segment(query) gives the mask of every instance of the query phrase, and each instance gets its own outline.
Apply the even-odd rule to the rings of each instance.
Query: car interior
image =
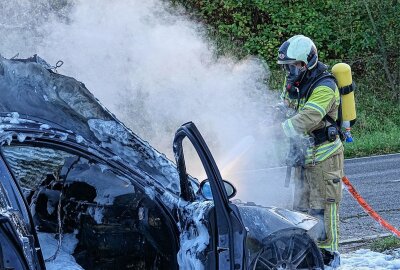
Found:
[[[20,144],[2,146],[2,153],[9,167],[23,192],[33,217],[35,227],[38,234],[49,234],[56,239],[58,244],[50,258],[43,258],[47,261],[56,259],[66,235],[72,236],[77,242],[72,254],[78,264],[85,269],[172,269],[176,262],[176,241],[170,221],[158,203],[138,185],[134,185],[127,176],[98,159],[51,146],[40,146]]]

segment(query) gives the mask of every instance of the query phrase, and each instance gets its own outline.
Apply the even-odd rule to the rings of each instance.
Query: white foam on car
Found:
[[[58,253],[55,259],[51,261],[46,262],[46,270],[58,270],[62,269],[75,270],[85,270],[77,263],[72,255],[75,249],[78,242],[76,238],[75,234],[63,234],[62,239],[62,244]],[[58,245],[58,240],[56,239],[54,234],[46,233],[38,233],[38,236],[43,255],[45,260],[52,257],[57,251]]]
[[[156,151],[147,151],[145,158],[138,153],[139,149],[134,149],[125,146],[128,144],[128,132],[120,125],[114,121],[106,121],[98,119],[90,119],[88,122],[90,128],[96,137],[101,141],[101,145],[103,148],[110,149],[128,164],[129,164],[131,168],[140,167],[140,164],[145,163],[149,168],[154,168],[154,172],[159,172],[159,174],[155,174],[154,176],[161,185],[172,191],[179,191],[179,177],[176,169],[172,162],[166,159],[165,155],[161,154]],[[147,142],[142,141],[143,145],[148,146]]]
[[[188,214],[187,223],[181,229],[185,228],[185,232],[180,233],[180,242],[181,246],[177,256],[180,269],[197,270],[203,270],[204,266],[199,257],[200,254],[205,251],[209,243],[210,238],[207,227],[205,224],[205,220],[204,213],[208,211],[213,205],[213,203],[209,201],[203,202],[197,202],[186,206],[184,211]]]

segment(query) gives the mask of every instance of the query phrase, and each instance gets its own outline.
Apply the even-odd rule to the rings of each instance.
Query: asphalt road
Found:
[[[355,188],[371,207],[378,212],[381,216],[395,227],[400,229],[400,154],[392,154],[394,155],[377,156],[345,160],[345,173]],[[286,167],[277,167],[275,168],[270,168],[240,172],[230,175],[226,175],[226,179],[230,180],[238,187],[238,193],[236,197],[244,201],[251,201],[261,205],[291,208],[293,199],[293,184],[288,188],[284,188],[284,182],[286,171]],[[369,217],[348,192],[344,189],[343,194],[343,198],[340,209],[340,242],[344,243],[352,240],[385,234],[390,232],[381,227],[376,221]]]
[[[395,154],[391,155],[377,156],[363,158],[349,159],[345,161],[345,174],[356,189],[372,208],[384,219],[397,228],[400,228],[400,154]],[[351,238],[360,238],[387,233],[389,232],[382,228],[378,223],[368,216],[347,191],[344,191],[340,212],[340,224],[341,240],[345,241]]]

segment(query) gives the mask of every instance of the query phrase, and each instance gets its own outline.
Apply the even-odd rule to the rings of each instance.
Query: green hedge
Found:
[[[372,69],[382,79],[390,81],[389,88],[396,90],[397,98],[400,99],[399,76],[399,56],[400,40],[399,36],[400,22],[400,2],[396,0],[389,1],[373,0],[352,1],[348,0],[307,0],[303,1],[295,0],[170,0],[175,4],[183,5],[194,18],[205,23],[208,28],[210,35],[217,45],[217,51],[222,54],[234,52],[239,58],[249,54],[261,56],[266,59],[271,69],[276,69],[276,60],[277,50],[282,43],[293,35],[301,33],[312,38],[318,47],[320,59],[330,64],[340,61],[345,61],[351,65],[355,73],[361,76]]]
[[[353,77],[357,84],[356,94],[358,122],[353,130],[356,137],[356,143],[348,146],[347,157],[378,153],[384,153],[400,151],[400,76],[400,0],[273,0],[168,0],[174,5],[181,5],[193,19],[204,23],[211,41],[215,44],[217,54],[232,54],[240,58],[250,55],[256,55],[266,60],[272,72],[269,87],[276,90],[281,85],[282,75],[276,63],[277,51],[280,45],[290,37],[296,34],[303,34],[313,39],[318,49],[320,60],[331,66],[338,62],[346,62],[352,67]]]

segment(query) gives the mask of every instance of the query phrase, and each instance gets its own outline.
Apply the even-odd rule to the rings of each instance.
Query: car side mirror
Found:
[[[208,200],[212,200],[213,198],[211,189],[210,182],[207,178],[206,180],[203,180],[200,184],[200,188],[201,194],[204,198]],[[236,195],[237,191],[233,184],[225,180],[223,180],[225,190],[226,190],[228,198],[229,199],[233,198]]]

